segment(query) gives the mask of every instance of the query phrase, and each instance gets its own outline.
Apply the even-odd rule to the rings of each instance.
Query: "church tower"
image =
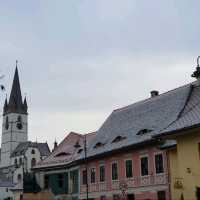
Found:
[[[28,139],[28,120],[27,122],[28,114],[27,112],[28,108],[26,98],[25,98],[23,102],[22,98],[21,91],[19,78],[17,64],[16,66],[15,73],[9,100],[8,102],[7,98],[6,98],[3,110],[3,118],[2,133],[1,154],[1,167],[3,167],[11,165],[11,160],[10,158],[11,154],[18,144],[22,142],[26,142]]]

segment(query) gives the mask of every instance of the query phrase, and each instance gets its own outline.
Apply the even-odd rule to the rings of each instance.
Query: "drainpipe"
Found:
[[[167,166],[168,178],[168,183],[169,187],[168,192],[169,190],[169,200],[172,200],[171,187],[172,182],[171,184],[170,168],[170,162],[169,157],[169,153],[166,149]]]

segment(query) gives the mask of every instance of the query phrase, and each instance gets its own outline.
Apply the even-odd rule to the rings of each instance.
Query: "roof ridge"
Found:
[[[160,132],[164,131],[165,130],[173,124],[177,122],[177,120],[179,120],[182,115],[182,114],[184,111],[184,110],[186,107],[191,97],[194,87],[194,86],[192,83],[190,86],[190,90],[187,98],[185,104],[179,113],[176,119],[172,122],[166,127],[159,131]]]
[[[189,86],[192,86],[196,81],[192,82],[191,82],[184,85],[178,87],[171,90],[165,91],[167,92],[162,93],[157,96],[153,97],[150,97],[146,99],[140,100],[136,102],[126,106],[116,109],[113,110],[113,112],[116,112],[128,109],[130,106],[134,106],[140,104],[148,102],[146,101],[151,101],[152,99],[152,101],[158,98],[159,97],[161,97],[168,94],[168,93],[173,92],[176,90]]]

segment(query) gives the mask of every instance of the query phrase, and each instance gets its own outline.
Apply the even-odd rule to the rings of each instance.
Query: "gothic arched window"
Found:
[[[31,154],[35,154],[35,150],[33,149],[32,148]]]
[[[19,115],[17,119],[17,128],[21,130],[23,128],[22,123],[22,117]]]
[[[19,164],[22,165],[22,158],[19,159]]]
[[[15,164],[16,167],[18,164],[17,158],[16,157],[14,162]]]
[[[18,174],[17,179],[19,183],[22,179],[22,178],[21,174]]]
[[[8,130],[9,126],[9,120],[7,115],[5,123],[5,129]]]
[[[17,119],[17,120],[20,124],[22,121],[22,117],[19,115]]]
[[[36,164],[36,159],[34,158],[32,158],[31,163],[31,167],[34,167]]]

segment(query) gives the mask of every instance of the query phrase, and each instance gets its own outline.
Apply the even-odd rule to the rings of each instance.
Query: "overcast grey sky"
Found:
[[[57,1],[51,0],[23,0],[19,1],[7,0],[0,0],[0,71],[7,76],[3,79],[9,95],[15,66],[15,60],[19,59],[19,69],[22,91],[27,94],[29,109],[29,140],[48,141],[51,147],[56,137],[59,143],[69,131],[84,133],[97,130],[105,120],[112,110],[149,97],[149,92],[155,89],[163,92],[185,84],[193,80],[190,76],[196,66],[195,59],[200,53],[199,49],[200,27],[200,0],[155,0],[151,1],[145,0],[61,0]],[[5,93],[1,98],[1,108],[5,97]]]

